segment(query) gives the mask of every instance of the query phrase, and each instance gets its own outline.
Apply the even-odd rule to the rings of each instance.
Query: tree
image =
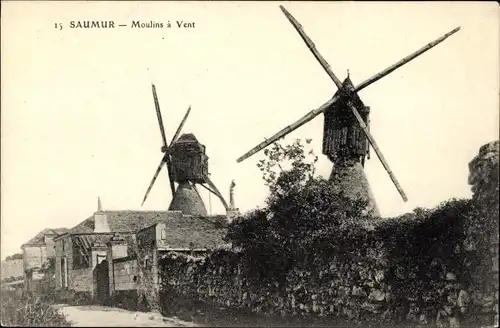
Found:
[[[252,212],[245,217],[238,218],[230,224],[226,239],[244,252],[250,274],[257,279],[269,279],[273,281],[283,282],[288,271],[299,262],[306,265],[308,261],[314,259],[318,253],[323,253],[331,246],[331,242],[339,233],[349,233],[352,227],[362,223],[363,211],[368,202],[349,199],[334,189],[330,181],[316,174],[316,165],[318,158],[312,149],[306,151],[305,146],[300,139],[296,139],[292,144],[284,146],[277,142],[264,151],[265,158],[259,161],[257,165],[262,172],[262,177],[269,189],[265,207]],[[310,144],[312,139],[306,139],[306,145]]]
[[[23,254],[21,253],[17,253],[10,256],[7,256],[5,260],[7,261],[12,260],[16,260],[23,259]]]
[[[285,195],[291,190],[303,187],[306,183],[314,177],[316,172],[315,165],[318,160],[312,149],[306,154],[304,147],[300,139],[296,139],[294,143],[284,146],[279,143],[274,143],[270,149],[265,149],[263,154],[267,157],[259,161],[257,167],[262,171],[264,180],[270,191],[270,195],[267,202],[272,203],[274,199]],[[306,144],[310,144],[313,139],[306,139]]]
[[[265,150],[266,159],[261,160],[257,165],[263,173],[263,178],[268,186],[270,193],[266,201],[268,214],[272,218],[271,225],[277,230],[283,230],[282,233],[289,234],[299,227],[306,234],[314,233],[316,229],[332,226],[341,227],[347,223],[353,223],[351,219],[358,219],[363,216],[362,211],[368,203],[358,200],[352,200],[339,193],[328,180],[316,174],[316,165],[318,158],[312,149],[306,152],[305,147],[299,138],[293,144],[284,146],[276,142],[269,150]],[[310,144],[312,140],[306,138],[306,144]],[[293,238],[302,236],[288,236]]]

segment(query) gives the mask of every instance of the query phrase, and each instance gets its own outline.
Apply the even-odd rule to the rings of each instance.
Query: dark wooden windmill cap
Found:
[[[359,111],[364,111],[366,107],[365,105],[360,98],[357,93],[350,94],[350,96],[353,103]],[[342,86],[342,90],[338,90],[337,92],[343,92],[344,89],[345,90],[352,91],[356,88],[355,87],[351,80],[349,76],[347,76],[347,78],[343,81]]]
[[[180,136],[174,143],[172,147],[175,150],[181,151],[188,150],[196,150],[201,152],[205,152],[205,146],[200,143],[195,136],[191,133],[187,133]]]
[[[197,139],[194,135],[195,134],[189,133],[185,133],[187,134],[182,134],[176,141],[176,143],[192,143],[196,142],[199,143]]]

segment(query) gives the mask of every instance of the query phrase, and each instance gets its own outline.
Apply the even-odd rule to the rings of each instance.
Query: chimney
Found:
[[[110,232],[110,230],[107,219],[107,214],[102,210],[102,206],[101,201],[99,196],[98,198],[98,207],[97,212],[94,213],[94,232],[99,233]]]
[[[240,214],[239,209],[235,207],[234,195],[234,191],[235,183],[233,179],[230,186],[230,204],[226,214],[227,216],[227,220],[230,222],[236,217]]]
[[[123,258],[128,256],[128,244],[126,240],[121,236],[117,233],[115,233],[112,238],[111,238],[107,244],[111,257],[112,260],[116,259]]]
[[[229,205],[230,209],[231,209],[235,208],[234,195],[234,191],[235,183],[233,179],[230,186],[230,207]]]

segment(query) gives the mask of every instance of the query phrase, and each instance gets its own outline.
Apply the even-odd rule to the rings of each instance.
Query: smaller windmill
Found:
[[[192,133],[179,135],[186,121],[192,107],[189,107],[174,135],[170,143],[168,145],[164,128],[158,99],[154,85],[152,85],[152,91],[158,120],[163,144],[161,151],[163,154],[161,161],[149,186],[144,197],[142,204],[145,202],[163,166],[166,166],[171,190],[173,197],[168,209],[170,211],[181,211],[187,215],[196,215],[207,216],[207,211],[196,187],[197,183],[218,197],[227,211],[228,206],[223,197],[209,177],[208,166],[208,157],[205,152],[205,146],[200,143]],[[174,182],[178,183],[177,190]]]

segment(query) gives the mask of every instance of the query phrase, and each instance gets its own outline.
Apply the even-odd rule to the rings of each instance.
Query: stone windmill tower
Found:
[[[172,195],[172,200],[169,206],[168,210],[173,211],[181,211],[187,215],[196,215],[207,216],[208,214],[205,205],[202,200],[195,185],[200,185],[218,197],[227,211],[229,207],[223,197],[209,177],[208,166],[208,157],[206,154],[205,146],[198,142],[197,138],[191,133],[179,135],[183,126],[191,110],[190,106],[172,139],[171,143],[167,145],[167,142],[155,86],[152,85],[153,96],[158,120],[163,144],[161,148],[163,155],[161,161],[149,186],[144,197],[142,204],[145,202],[163,166],[167,169]],[[174,181],[179,185],[176,189]]]
[[[443,41],[451,35],[457,32],[460,28],[458,27],[377,74],[356,86],[352,82],[348,76],[342,83],[333,72],[330,66],[317,50],[314,44],[304,31],[300,24],[284,7],[279,6],[287,18],[294,27],[315,57],[336,85],[338,90],[331,99],[320,107],[310,112],[292,124],[286,127],[239,158],[236,162],[240,162],[254,154],[300,127],[322,113],[324,114],[323,148],[322,153],[328,157],[333,163],[333,168],[330,179],[334,185],[348,196],[361,197],[369,201],[368,211],[374,216],[378,216],[379,212],[364,171],[365,157],[369,155],[370,144],[403,199],[406,203],[407,197],[390,168],[369,130],[369,115],[370,109],[362,102],[357,93],[361,90],[397,69]]]

